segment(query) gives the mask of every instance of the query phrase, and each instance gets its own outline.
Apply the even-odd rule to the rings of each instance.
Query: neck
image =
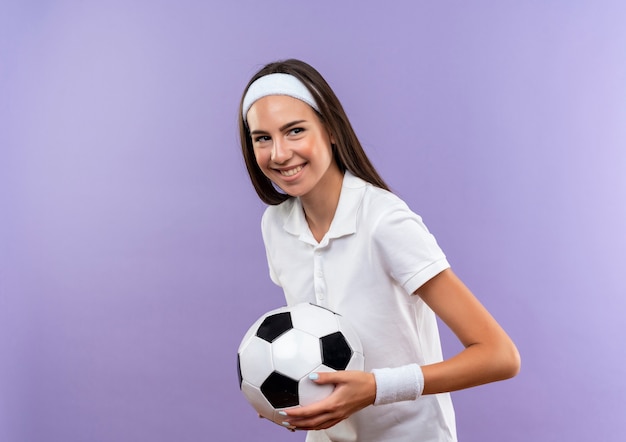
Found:
[[[319,242],[328,231],[332,222],[338,205],[343,179],[343,175],[335,164],[328,171],[316,187],[315,191],[301,197],[301,200],[307,222],[312,233],[315,239]]]

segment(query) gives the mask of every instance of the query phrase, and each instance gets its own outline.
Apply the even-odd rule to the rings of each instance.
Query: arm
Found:
[[[422,367],[424,375],[424,394],[430,394],[453,391],[514,377],[520,369],[520,357],[516,347],[505,332],[456,275],[449,269],[443,271],[419,288],[416,292],[454,333],[465,347],[459,354],[442,362]]]
[[[520,367],[520,358],[516,347],[508,336],[495,320],[454,273],[448,268],[420,287],[416,292],[450,328],[465,347],[460,353],[447,360],[422,367],[424,378],[424,395],[458,390],[509,378],[516,375]],[[376,385],[373,373],[353,371],[331,373],[319,373],[318,384],[336,384],[335,391],[328,398],[309,406],[290,410],[285,417],[286,426],[305,430],[329,428],[359,410],[374,403],[376,396]]]

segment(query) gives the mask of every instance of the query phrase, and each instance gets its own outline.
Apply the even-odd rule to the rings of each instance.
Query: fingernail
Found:
[[[284,422],[281,422],[282,425],[286,427],[289,427],[290,425],[290,423],[288,422],[282,421]]]
[[[287,413],[284,411],[279,411],[278,414],[282,416],[287,416]]]
[[[308,376],[310,380],[317,380],[319,379],[319,375],[316,373],[310,373],[312,374],[308,374],[310,375]]]

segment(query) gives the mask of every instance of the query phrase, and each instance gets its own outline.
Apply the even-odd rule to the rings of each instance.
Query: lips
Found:
[[[286,177],[290,177],[295,175],[303,169],[303,165],[299,165],[295,167],[290,169],[279,170],[279,172],[282,176]]]

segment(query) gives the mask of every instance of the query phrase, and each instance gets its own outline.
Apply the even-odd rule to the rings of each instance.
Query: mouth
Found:
[[[301,171],[304,167],[304,165],[299,165],[295,167],[290,169],[277,170],[282,176],[287,177],[291,177],[295,175]]]

